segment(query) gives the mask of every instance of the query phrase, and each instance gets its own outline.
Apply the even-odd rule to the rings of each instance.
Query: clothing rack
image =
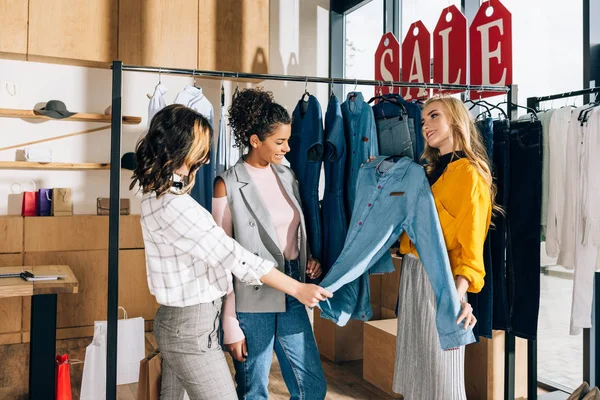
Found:
[[[514,87],[483,85],[463,85],[407,82],[338,78],[245,73],[237,72],[151,67],[124,65],[122,61],[112,61],[112,123],[111,127],[110,168],[109,242],[108,251],[107,340],[106,387],[106,400],[116,400],[117,364],[117,334],[118,300],[119,248],[119,210],[121,159],[122,127],[122,88],[124,71],[159,73],[159,81],[161,74],[181,75],[216,78],[269,80],[311,83],[348,84],[371,86],[402,87],[445,90],[471,90],[483,92],[515,92]],[[514,337],[513,339],[512,378],[514,394]],[[510,95],[508,109],[513,110],[511,102],[514,96]]]
[[[591,387],[600,385],[600,293],[598,288],[600,287],[600,272],[595,272],[594,279],[593,305],[592,314],[592,329],[584,329],[583,336],[583,355],[584,359],[583,374],[583,380],[588,382]],[[533,383],[537,384],[541,384],[544,388],[552,390],[561,390],[564,388],[553,386],[550,382],[538,381],[537,372],[537,341],[529,341],[533,342],[531,348],[528,348],[528,399],[538,399],[537,390],[532,389]],[[591,94],[600,93],[600,86],[597,87],[537,97],[528,97],[526,106],[538,111],[541,102],[559,99],[564,99],[573,97],[584,96],[584,102],[587,103]],[[542,398],[545,396],[538,396]]]

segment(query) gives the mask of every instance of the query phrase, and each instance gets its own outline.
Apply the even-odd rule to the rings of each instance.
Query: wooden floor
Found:
[[[328,386],[327,400],[347,400],[370,399],[387,400],[393,398],[377,388],[362,379],[362,361],[356,361],[340,364],[336,364],[326,360],[322,360]],[[278,400],[289,399],[289,395],[281,374],[279,366],[276,357],[274,357],[270,375],[269,391],[270,395],[270,399],[274,399]],[[137,384],[118,386],[118,400],[132,400],[137,399]],[[149,353],[157,345],[151,333],[146,333],[146,346]],[[233,367],[230,356],[226,355],[231,370],[233,375]]]

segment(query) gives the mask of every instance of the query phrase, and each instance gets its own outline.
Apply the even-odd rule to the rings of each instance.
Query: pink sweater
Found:
[[[297,209],[290,200],[271,167],[259,168],[244,163],[253,183],[257,188],[264,205],[269,212],[276,231],[280,248],[286,260],[295,260],[299,257],[298,238],[298,230],[300,222],[300,216]],[[245,338],[236,316],[235,305],[235,295],[233,291],[228,294],[224,304],[222,319],[222,324],[224,335],[223,340],[225,344],[235,343]],[[232,237],[233,224],[231,212],[226,197],[212,199],[212,214],[216,222],[228,235]]]

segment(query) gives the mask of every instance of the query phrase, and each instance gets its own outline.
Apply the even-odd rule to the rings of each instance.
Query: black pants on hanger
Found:
[[[524,120],[511,122],[509,138],[509,176],[504,181],[509,190],[501,195],[507,200],[506,211],[506,248],[505,279],[503,280],[501,271],[495,274],[501,282],[496,284],[494,307],[494,328],[510,331],[516,336],[528,339],[536,339],[540,293],[540,251],[541,205],[542,145],[542,127],[539,121]],[[492,239],[492,247],[497,244]],[[498,246],[497,251],[503,250]],[[503,171],[507,170],[505,165]]]

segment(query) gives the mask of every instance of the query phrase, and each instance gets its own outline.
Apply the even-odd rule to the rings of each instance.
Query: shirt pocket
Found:
[[[446,246],[448,251],[455,249],[458,245],[458,234],[459,222],[457,218],[446,208],[442,202],[436,199],[435,201],[442,230]]]

